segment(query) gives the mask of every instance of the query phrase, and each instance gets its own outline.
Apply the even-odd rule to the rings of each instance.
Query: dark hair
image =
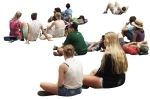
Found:
[[[82,15],[81,14],[78,18],[78,19],[82,19],[85,20],[85,17]]]
[[[122,11],[126,11],[128,9],[126,7],[122,7]]]
[[[147,44],[141,44],[140,48],[139,49],[139,53],[140,55],[144,54],[148,54],[148,52],[149,48]]]
[[[61,12],[61,9],[58,7],[54,9],[56,12]]]
[[[67,10],[68,9],[70,8],[70,4],[68,2],[66,5]]]
[[[31,15],[31,19],[34,20],[38,19],[37,18],[37,13],[32,13]]]
[[[78,31],[78,24],[75,22],[73,22],[69,27],[73,28],[75,31]]]
[[[135,22],[136,18],[135,16],[131,16],[129,19],[129,21],[130,23]]]

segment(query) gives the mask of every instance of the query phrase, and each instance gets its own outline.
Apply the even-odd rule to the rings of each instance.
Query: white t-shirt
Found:
[[[29,40],[31,41],[35,41],[38,37],[41,31],[42,24],[37,20],[34,20],[28,23],[31,30],[31,34]]]
[[[64,63],[68,65],[68,68],[69,66],[67,73],[66,71],[64,83],[65,88],[72,89],[78,88],[82,86],[83,76],[83,71],[82,64],[78,61],[73,58],[68,58],[70,59],[66,59],[66,61]]]

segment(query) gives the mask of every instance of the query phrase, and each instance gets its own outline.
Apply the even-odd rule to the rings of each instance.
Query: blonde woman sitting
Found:
[[[87,87],[98,88],[111,88],[120,86],[124,84],[125,80],[125,72],[126,72],[128,67],[128,63],[127,58],[119,43],[118,37],[116,33],[112,32],[109,32],[105,34],[105,36],[104,43],[106,47],[104,54],[101,61],[101,65],[100,65],[99,69],[93,70],[91,74],[89,75],[85,75],[83,81],[83,88],[89,88]]]
[[[40,84],[40,85],[43,90],[46,90],[44,91],[39,91],[38,94],[41,95],[48,95],[52,94],[62,96],[71,96],[79,94],[82,92],[82,87],[81,89],[82,85],[83,77],[83,72],[81,63],[75,59],[74,60],[74,55],[75,51],[73,46],[69,44],[70,45],[65,45],[63,51],[64,49],[64,56],[65,62],[62,63],[59,67],[59,75],[58,82],[59,83],[55,84],[44,82]]]

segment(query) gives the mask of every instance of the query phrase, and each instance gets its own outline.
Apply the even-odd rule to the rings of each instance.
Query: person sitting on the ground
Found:
[[[122,8],[118,2],[115,2],[115,4],[109,2],[107,6],[105,11],[103,12],[104,14],[108,12],[108,10],[110,10],[112,14],[119,15],[123,14],[124,13],[128,10],[128,7],[126,6],[122,6]]]
[[[122,34],[120,34],[122,33],[118,34],[118,38],[123,50],[124,50],[125,53],[133,55],[139,55],[137,54],[142,55],[147,55],[148,53],[149,48],[148,45],[147,41],[136,42],[132,42],[126,43],[123,38]]]
[[[56,84],[49,83],[45,82],[41,83],[40,86],[44,91],[39,91],[38,95],[48,95],[52,94],[62,96],[71,96],[79,94],[82,92],[82,87],[83,75],[83,71],[82,64],[78,61],[75,59],[74,60],[74,55],[75,51],[73,46],[69,44],[70,45],[65,45],[63,49],[64,51],[64,56],[65,62],[60,65],[59,68],[59,74],[58,83]]]
[[[134,32],[133,36],[134,34],[133,39],[133,41],[139,42],[144,41],[145,37],[145,33],[143,27],[143,22],[141,20],[137,19],[131,24],[135,27],[133,34]]]
[[[27,35],[27,39],[26,43],[29,44],[29,41],[36,41],[39,36],[39,35],[42,30],[42,32],[43,33],[49,42],[51,39],[45,31],[44,32],[43,26],[37,19],[37,13],[32,13],[31,16],[32,21],[28,23],[29,29],[29,31]]]
[[[131,16],[129,19],[129,23],[128,21],[122,29],[122,35],[127,37],[127,39],[131,42],[139,42],[144,40],[145,36],[145,35],[143,27],[143,22],[138,19],[134,16]]]
[[[9,36],[11,36],[15,37],[20,40],[23,40],[23,35],[21,31],[22,29],[22,22],[19,20],[22,15],[23,14],[19,11],[17,11],[14,16],[9,22],[10,32]]]
[[[48,19],[48,22],[51,22],[57,20],[55,16],[56,12],[58,12],[62,13],[60,8],[58,7],[54,9],[54,15],[49,17],[51,18]],[[61,18],[62,19],[63,19],[62,15]]]
[[[105,51],[103,55],[99,69],[93,70],[91,74],[89,75],[85,75],[83,79],[83,88],[89,88],[87,87],[98,88],[111,88],[120,86],[124,84],[125,82],[125,74],[126,76],[125,72],[127,71],[128,67],[128,63],[126,55],[122,49],[119,43],[118,37],[116,33],[112,32],[109,32],[105,34],[105,38],[104,43],[106,47]]]
[[[63,37],[65,32],[65,22],[61,19],[61,13],[60,12],[57,12],[55,13],[55,18],[56,18],[56,20],[52,22],[52,24],[50,26],[47,26],[47,33],[52,35],[52,36],[56,38],[56,37]],[[53,27],[54,27],[54,28]],[[52,28],[53,28],[53,29]]]
[[[68,22],[69,22],[72,16],[72,10],[70,8],[70,4],[68,3],[67,2],[66,7],[67,9],[63,12],[62,13],[63,19]]]
[[[62,46],[62,47],[58,47],[56,52],[55,50],[53,53],[55,56],[62,56],[63,55],[63,46],[68,44],[72,44],[74,46],[75,50],[76,53],[74,54],[79,55],[85,55],[87,52],[87,46],[84,39],[83,35],[79,32],[78,31],[78,24],[74,22],[68,26],[67,27],[66,31],[68,32],[67,35],[67,36]]]
[[[104,41],[104,35],[102,35],[102,39],[101,37],[100,41],[96,42],[86,42],[88,47],[88,52],[97,51],[101,50],[99,51],[104,52],[105,48]]]

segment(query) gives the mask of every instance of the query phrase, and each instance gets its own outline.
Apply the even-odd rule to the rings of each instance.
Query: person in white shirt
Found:
[[[61,96],[71,96],[79,94],[82,92],[82,88],[80,87],[82,87],[83,75],[83,71],[82,64],[78,61],[75,59],[74,58],[74,52],[75,54],[74,48],[70,43],[69,45],[65,45],[64,48],[64,56],[65,62],[60,65],[59,68],[59,74],[58,83],[56,84],[49,83],[45,82],[41,83],[40,86],[43,90],[46,90],[44,91],[39,91],[38,93],[39,95],[43,95],[43,93],[53,94]]]
[[[28,23],[28,26],[29,30],[27,35],[27,39],[26,43],[29,43],[29,41],[36,41],[41,31],[50,42],[51,37],[50,39],[45,31],[44,32],[43,26],[37,19],[37,13],[32,13],[31,16],[32,21]]]

